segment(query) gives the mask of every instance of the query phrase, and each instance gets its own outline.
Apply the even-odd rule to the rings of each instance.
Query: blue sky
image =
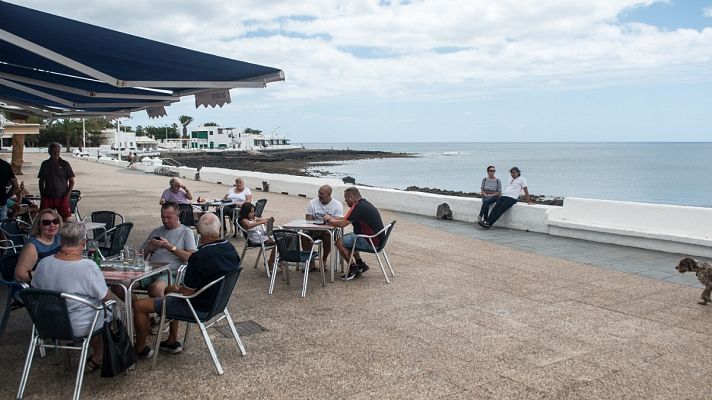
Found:
[[[710,141],[712,126],[712,1],[619,0],[578,2],[567,0],[517,1],[513,0],[331,1],[231,1],[105,0],[101,2],[29,0],[15,3],[177,45],[283,69],[287,81],[270,84],[266,89],[232,90],[232,103],[220,109],[195,109],[192,97],[167,108],[168,117],[150,120],[143,112],[121,122],[128,125],[168,126],[184,114],[194,116],[196,124],[208,121],[239,128],[249,127],[286,135],[294,142],[429,141]]]

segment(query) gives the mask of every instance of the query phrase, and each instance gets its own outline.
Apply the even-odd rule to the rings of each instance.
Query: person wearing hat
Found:
[[[501,216],[503,214],[515,204],[516,204],[522,192],[525,194],[527,203],[531,205],[531,199],[529,194],[526,180],[521,175],[521,170],[517,167],[512,167],[510,170],[511,178],[510,182],[502,192],[502,194],[495,204],[488,217],[482,221],[477,223],[484,228],[489,229]]]

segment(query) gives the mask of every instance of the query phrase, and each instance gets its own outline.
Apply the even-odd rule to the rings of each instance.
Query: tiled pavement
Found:
[[[480,228],[475,224],[469,222],[440,220],[435,218],[405,213],[397,213],[398,216],[424,225],[474,239],[483,240],[514,248],[531,253],[558,258],[603,268],[690,286],[703,288],[694,274],[680,274],[673,268],[684,255],[588,241],[578,239],[553,236],[541,233],[514,230],[495,226],[488,230]]]

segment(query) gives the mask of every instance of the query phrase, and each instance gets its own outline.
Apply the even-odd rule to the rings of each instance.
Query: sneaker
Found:
[[[486,229],[489,229],[491,227],[489,223],[486,222],[488,221],[480,221],[482,222],[478,222],[478,225]]]
[[[477,218],[477,222],[479,223],[483,221],[483,220],[482,216],[478,216]]]
[[[182,350],[182,346],[180,342],[178,341],[172,343],[168,343],[167,339],[166,341],[162,341],[160,344],[160,350],[163,351],[173,354],[177,354],[181,352]]]
[[[145,346],[141,351],[136,351],[138,357],[141,358],[149,358],[153,355],[153,351],[149,346]]]
[[[360,272],[358,266],[354,264],[351,264],[349,268],[349,269],[348,273],[341,276],[341,279],[346,281],[353,280],[355,277],[360,276]]]
[[[369,266],[362,261],[356,263],[359,270],[360,273],[359,276],[363,273],[369,270]]]
[[[156,317],[158,316],[152,316],[150,320],[150,329],[151,335],[157,335],[159,332],[160,322],[160,318]]]

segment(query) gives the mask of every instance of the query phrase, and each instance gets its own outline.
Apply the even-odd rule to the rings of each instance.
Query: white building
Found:
[[[216,126],[199,126],[190,130],[190,149],[235,149],[233,142],[234,128],[227,128]]]

